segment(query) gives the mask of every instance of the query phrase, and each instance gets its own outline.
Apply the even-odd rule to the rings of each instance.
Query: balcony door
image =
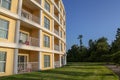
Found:
[[[21,72],[26,70],[27,66],[28,59],[28,55],[18,55],[18,71]]]

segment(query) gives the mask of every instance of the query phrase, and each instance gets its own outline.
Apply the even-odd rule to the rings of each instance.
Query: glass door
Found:
[[[25,71],[27,67],[27,55],[19,55],[18,58],[18,72]]]

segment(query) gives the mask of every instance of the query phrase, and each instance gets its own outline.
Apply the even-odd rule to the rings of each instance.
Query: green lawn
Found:
[[[112,71],[108,69],[104,66],[103,65],[102,63],[69,63],[68,65],[62,68],[59,68],[52,70],[43,71],[30,73],[24,74],[15,75],[11,76],[5,77],[0,78],[0,80],[120,80],[117,78],[119,77],[115,75]]]

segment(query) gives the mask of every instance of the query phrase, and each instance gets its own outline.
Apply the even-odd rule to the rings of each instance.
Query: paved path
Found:
[[[108,68],[111,69],[112,71],[115,72],[119,77],[120,78],[120,67],[116,67],[116,65],[106,65]],[[120,80],[120,79],[119,79]]]

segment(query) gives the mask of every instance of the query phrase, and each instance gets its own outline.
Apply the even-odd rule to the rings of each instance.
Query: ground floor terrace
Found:
[[[15,74],[19,74],[31,72],[44,70],[58,68],[64,66],[66,63],[66,58],[64,54],[53,53],[43,52],[30,50],[18,49],[2,48],[0,48],[0,76],[6,76]]]
[[[85,63],[77,62],[73,62],[71,63],[67,63],[67,65],[61,68],[57,68],[55,69],[42,71],[29,73],[14,75],[5,77],[1,77],[0,80],[119,80],[119,77],[111,70],[104,64],[106,63],[87,63],[89,62]]]

